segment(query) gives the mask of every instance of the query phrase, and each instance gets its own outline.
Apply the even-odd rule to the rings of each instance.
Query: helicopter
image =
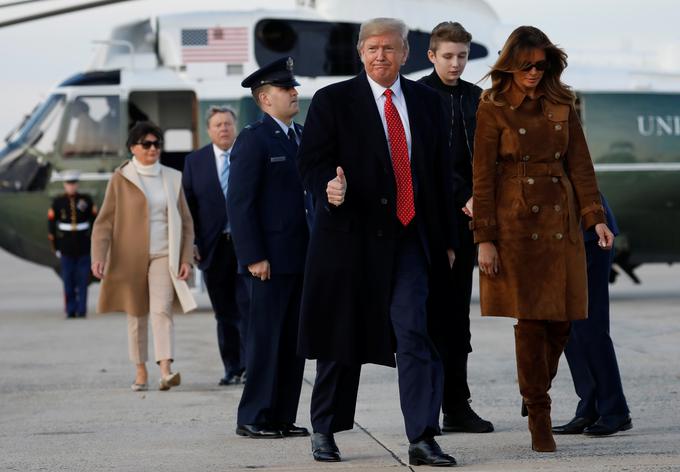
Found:
[[[165,131],[161,162],[182,170],[184,155],[209,142],[203,116],[210,105],[229,105],[238,112],[240,128],[261,116],[249,92],[239,86],[242,79],[261,66],[283,56],[294,57],[300,107],[299,122],[303,122],[313,94],[319,88],[357,74],[362,66],[355,48],[362,20],[389,12],[409,12],[402,16],[409,27],[410,55],[401,73],[415,80],[432,71],[426,54],[431,28],[443,18],[455,18],[474,34],[465,75],[468,80],[484,76],[500,47],[495,36],[501,21],[490,6],[483,1],[401,0],[364,2],[359,10],[354,1],[310,0],[300,1],[294,10],[212,11],[160,15],[123,24],[113,29],[108,40],[102,41],[90,70],[72,76],[58,84],[38,106],[7,135],[0,157],[0,246],[21,258],[56,269],[60,261],[52,254],[45,232],[45,213],[52,198],[62,192],[63,171],[75,169],[81,171],[81,189],[100,203],[112,172],[130,155],[124,144],[129,127],[139,120],[152,120]],[[634,268],[643,263],[672,263],[680,260],[680,155],[680,92],[662,83],[672,92],[638,91],[639,78],[633,72],[607,71],[608,80],[594,80],[592,71],[572,71],[569,81],[577,91],[579,110],[601,188],[614,208],[621,231],[616,244],[618,266],[638,283]],[[608,83],[608,89],[598,88],[598,83]]]

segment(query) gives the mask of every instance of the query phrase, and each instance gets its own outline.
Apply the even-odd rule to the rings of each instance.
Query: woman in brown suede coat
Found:
[[[573,105],[575,96],[559,79],[566,65],[566,54],[550,42],[546,35],[535,27],[522,26],[510,35],[490,73],[492,88],[484,92],[478,109],[473,164],[474,237],[479,246],[480,290],[482,315],[518,318],[515,328],[517,366],[520,391],[527,409],[533,449],[542,452],[555,451],[555,444],[551,432],[549,387],[557,369],[559,358],[568,339],[571,320],[587,318],[587,287],[585,254],[579,223],[585,228],[595,227],[601,248],[610,250],[614,238],[606,225],[593,167],[582,130]]]

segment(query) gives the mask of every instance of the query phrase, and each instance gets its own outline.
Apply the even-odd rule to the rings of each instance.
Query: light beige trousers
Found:
[[[145,363],[148,359],[148,322],[150,317],[153,335],[154,351],[156,362],[169,359],[174,360],[174,325],[172,313],[173,300],[175,295],[170,273],[168,256],[152,256],[148,267],[149,315],[141,316],[127,315],[129,354],[130,360],[136,364]]]

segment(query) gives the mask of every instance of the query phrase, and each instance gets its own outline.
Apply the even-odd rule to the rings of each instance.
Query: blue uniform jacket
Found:
[[[272,274],[303,274],[309,234],[305,208],[306,197],[297,168],[295,148],[281,128],[269,115],[265,114],[261,121],[251,124],[241,131],[231,152],[229,182],[227,196],[227,209],[235,250],[239,264],[239,273],[247,273],[247,266],[263,260],[269,260]],[[302,127],[295,123],[296,133],[301,137]]]
[[[212,143],[186,156],[185,161],[182,182],[186,198],[194,221],[195,243],[198,248],[201,259],[199,269],[204,270],[211,266],[213,255],[219,237],[226,225],[227,215],[225,199],[219,178]]]

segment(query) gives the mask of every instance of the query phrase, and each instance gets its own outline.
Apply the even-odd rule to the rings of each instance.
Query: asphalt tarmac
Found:
[[[215,324],[206,294],[198,295],[200,310],[194,314],[176,316],[176,370],[182,373],[182,385],[167,392],[157,391],[158,367],[149,363],[151,391],[134,394],[130,389],[135,370],[127,358],[126,323],[124,314],[94,315],[98,285],[90,288],[90,316],[84,320],[64,320],[60,282],[52,271],[23,261],[0,251],[3,276],[0,285],[0,471],[241,471],[252,470],[291,471],[344,470],[361,471],[408,470],[406,440],[399,405],[395,370],[376,366],[363,367],[354,430],[335,435],[345,461],[325,465],[311,460],[309,438],[260,440],[238,437],[234,433],[241,386],[217,387],[222,372],[215,339]],[[516,380],[512,319],[481,318],[476,300],[472,307],[473,352],[470,357],[469,374],[473,409],[494,423],[496,431],[488,434],[448,434],[437,438],[443,449],[456,457],[460,469],[472,471],[680,471],[680,266],[648,265],[637,271],[643,283],[637,287],[623,277],[612,288],[612,333],[635,428],[610,437],[557,436],[557,453],[532,453],[525,419],[520,416],[520,400]],[[564,357],[552,387],[553,422],[559,424],[572,418],[577,401]],[[297,423],[309,427],[309,401],[315,369],[314,361],[307,361]]]

